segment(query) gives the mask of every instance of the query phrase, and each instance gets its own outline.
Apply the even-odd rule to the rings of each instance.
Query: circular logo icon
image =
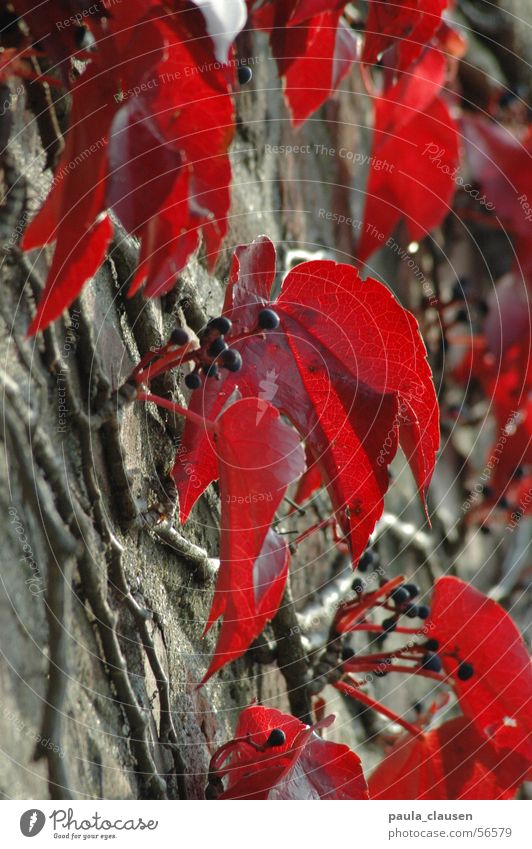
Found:
[[[23,813],[20,819],[20,829],[23,835],[27,837],[33,837],[40,833],[44,826],[46,821],[45,813],[38,809],[29,809]]]

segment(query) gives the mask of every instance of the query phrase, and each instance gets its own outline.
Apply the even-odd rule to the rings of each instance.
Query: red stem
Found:
[[[137,396],[138,400],[155,403],[157,406],[162,407],[184,417],[208,430],[213,433],[217,432],[217,427],[216,423],[197,414],[187,409],[182,407],[174,402],[156,395],[146,392],[139,392]]]
[[[406,666],[394,665],[388,666],[388,671],[418,675],[443,683],[451,684],[447,677],[439,674],[422,668],[416,669]]]
[[[161,373],[183,364],[195,358],[197,350],[182,354],[178,354],[174,351],[168,353],[156,362],[151,364],[147,369],[145,374],[140,377],[141,381],[147,384]]]
[[[320,530],[324,529],[328,527],[336,521],[332,518],[329,518],[318,523],[310,527],[299,535],[293,542],[294,546],[302,542],[314,533]]]
[[[404,719],[393,711],[386,707],[370,696],[347,682],[340,681],[332,685],[340,691],[380,713],[400,725],[407,731],[414,736],[419,736],[423,734],[421,730]]]

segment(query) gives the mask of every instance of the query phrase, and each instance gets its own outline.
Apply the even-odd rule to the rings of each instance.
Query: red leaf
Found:
[[[321,723],[311,727],[306,726],[297,719],[274,709],[254,706],[245,709],[240,715],[233,744],[226,744],[213,759],[218,774],[228,778],[227,788],[220,799],[368,799],[367,789],[358,756],[346,746],[321,739],[314,730],[330,725],[335,717],[329,717]],[[273,729],[284,732],[285,742],[278,746],[268,746],[267,742]]]
[[[281,327],[264,338],[255,335],[234,342],[234,347],[243,354],[243,369],[235,375],[224,372],[220,382],[210,381],[192,397],[190,409],[213,419],[229,400],[236,387],[244,397],[258,397],[270,402],[290,418],[316,460],[344,532],[350,537],[353,558],[357,561],[383,508],[382,500],[389,484],[387,466],[396,452],[398,434],[407,453],[423,499],[430,480],[439,439],[437,404],[423,345],[415,319],[398,304],[385,286],[374,280],[361,281],[355,269],[329,261],[304,263],[288,273],[279,298],[272,305],[281,318]],[[238,248],[236,264],[245,256],[241,290],[236,278],[239,266],[234,264],[224,312],[232,319],[236,333],[253,329],[260,309],[268,303],[269,282],[273,276],[271,244],[263,237],[246,248]],[[180,495],[181,521],[185,521],[194,502],[216,475],[209,435],[188,422],[183,437],[187,468],[179,460],[173,471]],[[257,274],[262,258],[265,262],[264,274]]]
[[[307,446],[306,453],[306,460],[307,470],[301,478],[294,496],[294,503],[301,505],[308,501],[315,491],[317,491],[322,485],[322,478],[317,464],[312,457]],[[291,508],[291,512],[296,508]]]
[[[368,64],[375,64],[386,50],[390,52],[383,61],[384,66],[399,71],[407,70],[420,55],[424,47],[432,38],[440,25],[442,12],[448,4],[446,0],[397,0],[393,4],[382,0],[370,0],[369,10],[365,28],[365,38],[362,61]]]
[[[270,405],[255,399],[243,399],[230,406],[218,419],[214,440],[218,459],[222,508],[221,521],[220,567],[214,600],[206,631],[220,615],[224,617],[215,652],[204,682],[224,664],[240,656],[263,629],[266,622],[274,616],[280,602],[287,574],[289,556],[287,547],[281,537],[268,530],[289,484],[304,472],[304,453],[295,431],[281,422],[278,412]]]
[[[268,30],[273,54],[278,64],[279,75],[283,78],[284,93],[294,126],[299,126],[328,99],[331,93],[335,91],[357,57],[357,44],[354,34],[341,21],[342,10],[345,4],[344,0],[308,0],[294,3],[278,2],[274,7],[266,6],[258,10],[252,18],[255,27]]]
[[[348,41],[345,31],[340,28],[340,11],[322,13],[299,27],[277,27],[273,32],[271,38],[273,52],[278,64],[280,74],[283,78],[285,95],[294,126],[299,126],[324,103],[348,71],[356,56],[356,41],[351,33]],[[343,60],[335,65],[335,58],[339,54]],[[351,52],[346,51],[351,46]]]
[[[91,228],[80,233],[73,245],[62,240],[56,246],[51,267],[49,271],[45,289],[39,303],[37,312],[28,330],[28,334],[32,335],[55,319],[70,305],[86,282],[94,275],[104,259],[106,249],[112,236],[112,224],[106,213],[99,217]]]
[[[473,177],[480,185],[488,202],[487,209],[499,217],[514,239],[517,258],[516,267],[519,278],[524,274],[528,286],[532,288],[532,242],[531,233],[532,211],[531,207],[532,185],[530,163],[532,155],[532,131],[528,127],[518,135],[514,135],[509,128],[475,115],[464,115],[461,123],[466,149],[467,161]]]
[[[438,728],[416,737],[409,735],[400,739],[371,775],[368,782],[370,799],[434,800],[510,799],[514,797],[520,781],[508,757],[501,758],[487,740],[479,734],[474,724],[463,716],[446,722]]]
[[[462,710],[482,735],[489,737],[504,728],[504,747],[520,753],[527,761],[530,770],[532,763],[532,666],[528,651],[518,629],[502,607],[466,583],[455,577],[443,577],[436,582],[431,607],[431,616],[426,625],[432,635],[439,643],[439,651],[445,671],[455,676],[455,686]],[[460,661],[472,664],[474,673],[468,680],[462,681],[456,675]],[[492,744],[498,752],[502,745],[495,735]]]
[[[409,240],[417,240],[438,225],[449,209],[455,186],[454,178],[458,165],[458,138],[456,125],[443,101],[435,96],[443,80],[444,59],[440,51],[429,51],[411,78],[403,78],[383,96],[375,99],[375,125],[361,239],[358,246],[357,254],[360,260],[365,260],[376,250],[383,247],[398,222],[404,218]],[[397,245],[393,240],[392,249]]]

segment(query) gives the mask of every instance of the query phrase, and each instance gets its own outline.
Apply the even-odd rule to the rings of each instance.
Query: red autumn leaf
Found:
[[[440,645],[438,651],[446,672],[455,677],[455,686],[462,710],[483,736],[493,736],[492,745],[501,755],[504,740],[504,748],[521,755],[532,770],[532,665],[528,650],[516,626],[502,607],[466,583],[455,577],[443,577],[436,581],[427,628]],[[471,664],[474,672],[467,680],[460,680],[459,669],[461,663]],[[504,738],[499,736],[504,727]]]
[[[497,430],[496,437],[485,458],[484,467],[489,473],[489,485],[492,501],[496,502],[505,493],[517,470],[524,465],[532,464],[532,403],[529,398],[532,387],[532,361],[530,357],[530,342],[528,330],[523,333],[523,317],[525,330],[529,322],[526,314],[513,318],[513,310],[507,315],[503,295],[501,299],[499,334],[486,328],[487,336],[493,346],[492,338],[498,336],[506,347],[495,355],[487,346],[485,337],[479,338],[460,364],[453,372],[454,378],[468,386],[473,379],[479,382],[485,395],[489,399]],[[514,330],[519,331],[520,342],[513,339]],[[511,289],[509,293],[514,295],[513,307],[515,304],[515,291]]]
[[[368,799],[367,789],[358,756],[346,746],[321,739],[314,731],[327,726],[335,719],[331,716],[311,728],[294,717],[260,706],[251,706],[241,712],[235,733],[235,740],[221,748],[211,761],[211,772],[221,779],[225,777],[227,785],[219,799]],[[280,743],[271,746],[270,740]]]
[[[74,16],[79,26],[86,26],[95,32],[100,26],[101,20],[106,14],[104,5],[87,0],[47,0],[45,8],[27,0],[13,0],[13,6],[17,14],[22,17],[29,28],[33,43],[39,43],[39,49],[46,53],[54,69],[60,73],[64,84],[68,85],[70,66],[70,57],[76,54],[79,59],[82,52],[76,42],[76,38],[79,34],[78,27],[71,22]]]
[[[384,52],[389,51],[383,59],[383,65],[396,71],[405,71],[418,59],[424,48],[431,40],[440,26],[442,13],[448,4],[447,0],[397,0],[391,3],[386,0],[370,0],[368,15],[365,27],[365,39],[361,62],[372,65],[377,63]]]
[[[308,501],[315,491],[317,491],[322,485],[322,480],[320,471],[318,466],[311,455],[307,446],[306,451],[306,460],[307,470],[301,478],[294,496],[294,503],[301,505]],[[295,508],[291,508],[291,512]]]
[[[436,729],[416,736],[408,735],[401,738],[368,779],[370,799],[430,800],[510,799],[515,797],[516,790],[523,779],[523,772],[517,771],[510,755],[500,756],[487,739],[481,736],[473,723],[463,716],[446,722]]]
[[[286,580],[289,556],[285,541],[270,530],[273,517],[289,485],[304,472],[304,453],[295,431],[283,423],[274,407],[254,398],[240,400],[228,408],[217,421],[214,442],[219,469],[221,506],[220,569],[206,631],[222,615],[223,622],[212,661],[204,678],[204,682],[221,666],[243,654],[277,611]]]
[[[455,176],[458,165],[458,144],[457,127],[444,102],[437,94],[442,84],[445,61],[440,51],[430,50],[416,67],[412,76],[404,77],[375,101],[375,122],[361,238],[357,250],[360,261],[366,260],[375,250],[383,247],[396,225],[404,219],[409,240],[417,240],[439,224],[449,209],[455,186]]]
[[[193,395],[189,409],[213,419],[228,401],[236,387],[244,397],[256,397],[272,403],[292,421],[314,457],[332,499],[338,521],[351,543],[353,559],[357,561],[383,509],[383,497],[389,484],[387,466],[395,454],[399,438],[413,471],[423,499],[430,481],[439,440],[437,403],[423,344],[414,317],[402,308],[383,284],[371,279],[362,282],[354,268],[326,260],[300,264],[287,275],[278,299],[271,305],[280,317],[280,327],[263,335],[252,335],[234,342],[232,346],[242,354],[243,367],[236,375],[223,371],[220,381],[210,381]],[[270,303],[274,250],[267,237],[261,237],[248,246],[240,246],[235,252],[224,310],[237,333],[256,328],[259,311]],[[185,521],[196,499],[217,474],[213,448],[207,433],[188,421],[183,435],[186,469],[180,460],[172,470],[180,495],[181,521]]]
[[[530,127],[522,128],[518,134],[511,129],[477,115],[466,114],[462,118],[461,123],[468,165],[474,178],[480,185],[490,205],[488,209],[498,216],[513,239],[517,256],[516,271],[519,277],[524,276],[528,286],[532,288],[532,244],[531,233],[532,211],[531,205],[532,193],[532,184],[530,164],[532,155],[532,131]]]
[[[299,126],[328,99],[331,93],[335,91],[357,57],[357,44],[354,34],[341,20],[342,10],[345,4],[344,0],[315,0],[308,2],[286,2],[282,1],[273,5],[261,7],[252,17],[254,26],[269,31],[272,51],[277,62],[279,74],[283,79],[284,93],[294,126]]]

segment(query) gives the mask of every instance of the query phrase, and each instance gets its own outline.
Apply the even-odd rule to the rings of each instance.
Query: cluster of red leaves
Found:
[[[284,93],[294,126],[299,126],[322,105],[337,88],[357,57],[357,44],[354,34],[341,18],[345,0],[277,0],[254,8],[257,4],[249,0],[251,25],[269,33],[271,48],[284,84]]]
[[[472,337],[470,348],[452,375],[462,384],[479,388],[489,403],[496,427],[496,434],[482,466],[482,476],[485,486],[482,499],[478,499],[468,519],[486,525],[501,515],[514,526],[532,509],[532,396],[530,292],[532,288],[532,210],[529,203],[532,191],[529,166],[532,153],[532,135],[526,111],[518,118],[496,120],[480,113],[464,113],[460,123],[464,145],[464,160],[471,178],[479,186],[487,208],[475,213],[475,220],[489,231],[498,230],[506,235],[513,260],[511,272],[497,281],[488,299],[488,309],[482,333]]]
[[[427,630],[439,644],[438,652],[448,679],[454,687],[463,716],[446,722],[439,727],[417,736],[402,737],[368,780],[371,798],[430,799],[466,799],[513,798],[520,784],[532,775],[532,664],[526,645],[512,620],[499,605],[463,581],[452,577],[444,577],[436,581]],[[456,671],[462,661],[472,664],[473,674],[466,680],[461,680]]]
[[[146,295],[157,295],[169,290],[203,233],[210,268],[214,265],[225,231],[229,200],[230,169],[227,151],[234,132],[234,109],[231,95],[235,68],[217,61],[218,43],[206,33],[209,22],[193,4],[175,0],[169,14],[158,3],[137,1],[113,6],[108,17],[83,18],[96,41],[90,52],[83,54],[88,66],[71,84],[72,110],[65,148],[46,201],[24,234],[23,249],[30,249],[57,241],[45,291],[29,333],[42,329],[68,306],[100,266],[114,230],[107,209],[112,207],[127,230],[141,240],[140,264],[129,290],[133,293],[144,283]],[[54,4],[58,21],[65,18],[64,3]],[[29,13],[24,2],[21,11]],[[61,54],[62,40],[56,51]]]
[[[358,756],[345,745],[325,741],[315,732],[332,724],[332,716],[311,727],[305,725],[296,718],[276,710],[252,705],[241,712],[233,740],[221,747],[211,760],[209,779],[214,790],[218,789],[217,797],[221,799],[269,800],[368,799],[367,788]],[[281,744],[272,746],[269,741],[273,732],[280,737]]]
[[[209,380],[191,398],[189,409],[196,415],[214,422],[237,392],[262,404],[266,421],[256,418],[266,433],[270,403],[289,418],[306,444],[307,457],[328,488],[337,520],[350,545],[355,564],[383,510],[383,498],[389,484],[387,468],[400,444],[409,460],[423,502],[432,475],[439,438],[438,406],[424,347],[414,317],[403,309],[384,285],[370,278],[362,282],[354,268],[328,261],[302,263],[287,275],[277,300],[270,300],[275,273],[275,248],[267,237],[259,237],[252,244],[236,248],[223,313],[233,323],[228,343],[242,355],[243,365],[239,373],[223,372],[218,380]],[[179,457],[172,472],[179,492],[181,522],[185,522],[194,503],[211,482],[219,477],[218,448],[209,431],[195,420],[187,421],[182,441],[186,454],[186,465]],[[239,619],[246,615],[235,592],[221,576],[209,623],[221,613],[227,593]],[[277,331],[256,332],[259,311],[272,306],[281,320]],[[270,493],[271,485],[266,479],[268,465],[256,471],[254,485],[257,492]],[[231,519],[253,527],[257,517],[245,515],[248,506],[243,502]],[[243,635],[236,621],[231,626],[241,650]],[[256,452],[267,463],[270,452]],[[226,648],[226,661],[235,655]]]
[[[400,444],[410,463],[423,503],[432,474],[439,441],[438,405],[422,339],[415,318],[403,309],[384,285],[370,278],[363,282],[354,268],[329,261],[306,262],[289,272],[275,301],[270,300],[276,266],[275,248],[267,237],[260,237],[251,244],[235,249],[223,314],[232,327],[224,338],[243,363],[237,373],[223,369],[191,396],[187,421],[173,474],[178,489],[181,521],[185,523],[196,500],[213,480],[220,480],[222,506],[221,529],[221,565],[207,630],[222,615],[223,625],[206,679],[222,665],[242,655],[279,606],[288,568],[288,549],[280,537],[270,530],[271,521],[288,485],[301,476],[304,469],[303,451],[293,430],[280,423],[279,412],[287,416],[304,440],[309,471],[301,483],[307,488],[326,483],[337,520],[356,564],[383,509],[383,497],[390,483],[387,468]],[[136,382],[149,384],[151,376],[180,362],[171,345],[158,366],[137,370]],[[279,327],[266,331],[259,329],[259,313],[274,307]],[[201,356],[188,341],[180,351],[200,363]],[[174,404],[143,393],[140,397],[175,409]]]
[[[525,644],[508,614],[497,604],[458,578],[442,578],[436,582],[427,629],[439,645],[438,651],[446,676],[441,682],[453,685],[463,715],[433,726],[443,711],[435,710],[426,718],[427,728],[410,726],[411,733],[400,738],[368,779],[369,797],[373,799],[461,800],[514,798],[520,785],[532,775],[532,665]],[[368,798],[359,759],[344,746],[322,741],[314,732],[331,724],[331,717],[310,728],[278,711],[255,706],[242,711],[233,740],[221,747],[211,760],[210,779],[214,793],[220,799]],[[471,677],[464,681],[456,674],[460,663],[469,662],[474,670]],[[353,686],[335,685],[348,695],[357,695]],[[374,703],[385,715],[393,716],[384,706]]]

